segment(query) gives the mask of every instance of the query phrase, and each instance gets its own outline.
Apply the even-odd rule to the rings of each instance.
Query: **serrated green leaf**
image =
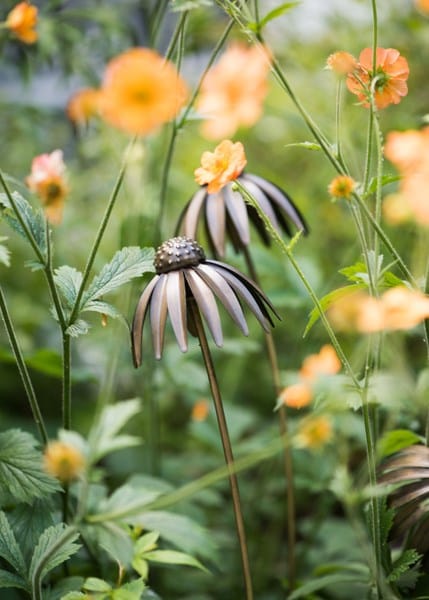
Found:
[[[78,337],[78,336],[87,334],[90,328],[90,327],[89,323],[88,323],[82,319],[78,319],[75,321],[66,329],[66,332],[69,336],[74,337]]]
[[[44,590],[43,600],[64,600],[65,597],[70,598],[70,595],[75,594],[82,594],[81,590],[84,580],[83,576],[71,576],[69,577],[64,577],[54,585],[48,590]],[[75,598],[82,598],[82,595],[78,596]]]
[[[381,177],[381,185],[382,187],[391,183],[398,181],[403,177],[399,175],[390,175],[388,174]],[[367,190],[367,194],[371,194],[376,192],[378,183],[378,179],[377,177],[373,177],[370,181]]]
[[[95,277],[85,294],[81,306],[81,310],[84,310],[87,303],[96,300],[136,277],[140,276],[146,272],[153,272],[154,268],[153,264],[154,252],[152,248],[129,247],[124,247],[116,253],[110,262],[104,266],[98,276]]]
[[[14,533],[4,512],[0,510],[0,555],[5,561],[9,563],[20,576],[25,578],[27,570],[24,558],[20,548],[16,540]]]
[[[103,411],[99,421],[91,433],[91,449],[94,460],[98,460],[107,454],[117,449],[135,445],[142,442],[140,439],[133,436],[118,436],[118,432],[122,429],[129,420],[141,411],[140,399],[131,399],[106,407]]]
[[[415,549],[406,549],[401,555],[393,564],[391,573],[388,575],[387,580],[389,582],[395,582],[419,560],[422,558],[422,555],[418,553]]]
[[[30,561],[33,552],[39,538],[43,531],[49,527],[54,525],[54,521],[52,516],[53,510],[48,500],[42,499],[32,501],[32,505],[20,504],[12,511],[8,514],[8,518],[13,531],[26,561]]]
[[[120,524],[112,522],[104,522],[91,527],[91,532],[96,537],[98,545],[105,550],[110,557],[118,564],[124,568],[128,568],[132,561],[133,555],[133,544],[126,527]]]
[[[28,591],[28,586],[26,582],[23,578],[16,574],[0,569],[0,588],[17,588],[22,589]]]
[[[10,265],[10,252],[8,248],[4,244],[0,244],[0,263],[7,267],[11,266]],[[3,236],[1,237],[0,238],[0,242],[5,241],[9,238]]]
[[[33,238],[42,255],[45,257],[47,248],[46,237],[46,222],[44,214],[41,209],[34,209],[26,199],[15,190],[12,195],[22,219]],[[4,208],[0,213],[5,219],[11,227],[25,239],[28,240],[27,236],[12,207],[6,194],[0,192],[0,203]]]
[[[111,591],[111,585],[107,582],[101,579],[94,577],[90,577],[85,580],[83,585],[83,589],[89,592],[102,592],[107,593]]]
[[[86,303],[82,311],[83,312],[88,311],[100,313],[113,318],[119,318],[125,320],[121,312],[117,310],[114,306],[106,302],[102,301],[91,301]]]
[[[368,584],[368,579],[357,574],[337,573],[338,574],[327,575],[314,580],[312,580],[304,584],[289,595],[287,600],[292,600],[307,599],[312,593],[323,589],[329,586],[334,586],[343,583],[355,583]]]
[[[348,280],[353,282],[362,283],[363,281],[362,275],[366,275],[364,276],[367,277],[367,268],[365,262],[359,261],[351,265],[343,268],[339,270],[339,273],[345,276]]]
[[[43,579],[47,573],[70,558],[80,548],[79,544],[75,543],[79,536],[79,532],[74,528],[61,523],[47,529],[42,533],[34,550],[29,571],[29,577],[33,594],[40,588]]]
[[[393,430],[386,433],[381,437],[378,443],[378,449],[381,459],[411,445],[422,443],[422,437],[412,431],[403,429],[396,429],[398,430]]]
[[[142,594],[145,590],[146,587],[142,579],[139,579],[128,583],[122,586],[118,589],[112,591],[112,600],[140,600]]]
[[[197,559],[185,553],[172,550],[154,550],[144,554],[145,558],[150,562],[154,562],[164,564],[170,564],[191,566],[204,571],[207,573],[210,572]]]
[[[36,498],[40,498],[60,489],[58,482],[44,471],[42,467],[42,454],[34,448],[38,444],[35,438],[28,433],[16,429],[12,429],[0,434],[0,505],[10,501],[29,502]]]
[[[360,290],[368,288],[365,284],[359,284],[357,283],[352,285],[339,288],[329,293],[320,299],[320,305],[325,313],[333,303],[348,295]],[[306,336],[317,321],[319,320],[320,316],[318,309],[314,308],[310,313],[308,322],[302,337],[306,337]]]
[[[159,537],[159,532],[153,531],[140,537],[136,542],[134,551],[137,556],[148,551],[152,550],[156,548]]]
[[[65,302],[66,307],[71,310],[74,306],[76,298],[82,282],[82,273],[74,268],[66,265],[56,268],[54,274],[54,279],[60,293]]]

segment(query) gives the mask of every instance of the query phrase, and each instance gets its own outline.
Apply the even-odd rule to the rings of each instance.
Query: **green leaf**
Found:
[[[208,573],[209,571],[195,558],[185,553],[172,550],[155,550],[145,553],[145,557],[147,561],[154,562],[164,564],[168,564],[183,565],[195,567]]]
[[[90,527],[92,534],[96,537],[98,545],[102,547],[113,560],[124,568],[128,568],[132,561],[133,555],[133,544],[127,528],[120,524],[113,522],[104,522]]]
[[[42,255],[45,257],[47,248],[46,237],[46,222],[43,211],[40,208],[35,210],[25,198],[15,190],[12,195],[21,217],[26,226],[33,238]],[[4,207],[1,213],[10,226],[25,239],[28,240],[27,236],[21,224],[17,218],[6,194],[0,193],[0,204]]]
[[[102,301],[89,301],[83,308],[82,312],[86,311],[90,311],[99,313],[104,314],[110,317],[123,319],[126,324],[126,322],[121,312],[117,310],[114,306],[106,302]]]
[[[113,591],[111,596],[112,600],[140,600],[142,594],[145,590],[146,587],[142,578],[123,585],[121,588],[114,590]]]
[[[399,181],[402,177],[403,176],[397,175],[387,175],[389,174],[382,176],[381,181],[381,185],[382,187],[391,183]],[[367,195],[371,194],[376,192],[378,183],[378,179],[377,177],[373,177],[370,181],[367,190]]]
[[[404,280],[402,280],[390,271],[387,271],[383,273],[383,276],[382,283],[385,287],[389,287],[404,286],[405,284]]]
[[[101,505],[100,510],[106,520],[113,521],[119,521],[130,520],[132,516],[140,514],[144,511],[144,507],[160,496],[162,491],[149,489],[144,484],[140,487],[135,477],[130,482],[123,485],[116,489],[110,497]]]
[[[41,535],[35,548],[31,562],[29,572],[30,581],[33,594],[39,589],[42,581],[46,574],[64,562],[80,548],[80,545],[75,543],[80,533],[74,528],[61,523],[45,530]]]
[[[0,569],[0,588],[17,588],[22,589],[28,591],[28,586],[26,582],[23,578],[18,575],[9,572],[2,569]]]
[[[256,31],[260,31],[271,21],[277,18],[282,15],[296,6],[301,2],[286,2],[272,10],[268,13],[257,23],[249,23],[248,26],[250,30]]]
[[[66,330],[66,333],[72,337],[78,337],[78,336],[87,334],[89,330],[90,326],[87,322],[81,319],[78,319],[72,323]]]
[[[140,444],[141,440],[135,436],[123,435],[118,436],[118,432],[124,427],[126,423],[141,411],[141,404],[139,399],[130,399],[105,408],[102,413],[99,422],[91,433],[90,440],[92,452],[95,462],[107,454],[119,449]]]
[[[317,151],[321,150],[321,146],[319,144],[307,141],[303,142],[295,143],[291,143],[284,146],[287,147],[298,147],[306,149],[312,151]]]
[[[327,575],[314,580],[309,581],[293,592],[288,596],[288,600],[297,600],[303,598],[306,600],[312,593],[325,588],[328,586],[334,586],[343,583],[355,583],[368,584],[368,579],[358,575],[359,574],[335,573],[337,574]]]
[[[401,555],[393,564],[391,573],[387,576],[387,581],[394,582],[398,580],[404,573],[408,571],[410,567],[414,565],[422,556],[414,549],[406,549]]]
[[[159,537],[159,532],[152,531],[140,537],[137,541],[135,545],[135,555],[139,555],[152,550],[156,548]]]
[[[66,594],[67,595],[62,596],[60,600],[88,600],[88,595],[85,593],[77,591],[72,591]],[[97,598],[97,600],[102,600],[99,598]]]
[[[381,437],[378,443],[378,450],[381,458],[388,456],[402,449],[412,445],[422,443],[422,437],[411,431],[403,429],[396,429],[398,430],[393,430],[386,433]]]
[[[102,592],[107,593],[111,591],[111,585],[107,582],[101,579],[94,577],[90,577],[85,580],[83,587],[84,590],[90,592]]]
[[[153,264],[154,252],[152,248],[129,247],[124,247],[116,253],[110,262],[104,266],[98,276],[95,277],[85,294],[81,306],[81,310],[84,310],[86,304],[91,301],[95,300],[146,272],[153,272],[154,268]]]
[[[83,576],[71,576],[69,577],[65,577],[60,580],[48,590],[44,590],[43,600],[64,600],[64,598],[73,598],[73,594],[78,595],[74,598],[82,598],[82,594],[81,590],[84,580]],[[87,596],[83,595],[84,599]]]
[[[208,7],[212,6],[212,0],[172,0],[171,11],[174,12],[181,12],[199,8],[204,7]]]
[[[132,566],[135,571],[145,580],[147,580],[149,572],[149,563],[141,557],[135,557],[132,562]]]
[[[43,531],[54,524],[52,513],[54,512],[50,502],[44,499],[34,500],[31,505],[25,504],[20,504],[12,511],[8,514],[8,518],[13,531],[26,560],[30,561],[32,555],[39,538]]]
[[[64,265],[54,270],[54,279],[63,299],[64,299],[66,307],[71,310],[74,306],[76,298],[82,282],[82,273],[74,268]]]
[[[0,511],[0,555],[5,561],[9,563],[20,576],[25,578],[27,570],[24,558],[16,539],[14,533],[4,512]]]
[[[38,444],[33,436],[17,429],[12,429],[0,434],[0,505],[11,501],[24,502],[29,502],[36,498],[40,498],[60,489],[59,483],[42,469],[42,454],[34,448]]]
[[[368,287],[364,284],[352,284],[354,285],[345,286],[332,291],[320,299],[320,304],[322,308],[323,312],[326,312],[333,303],[343,298],[349,294],[351,294],[359,290],[365,289]],[[306,337],[309,332],[314,325],[318,320],[320,316],[318,309],[314,308],[310,313],[308,322],[302,337]]]
[[[10,266],[10,252],[8,248],[3,244],[0,244],[0,263],[8,267]],[[4,237],[0,237],[0,242],[7,240],[9,238],[2,236]]]
[[[343,275],[350,281],[357,283],[367,283],[367,268],[365,262],[359,261],[351,265],[339,270],[339,273]]]

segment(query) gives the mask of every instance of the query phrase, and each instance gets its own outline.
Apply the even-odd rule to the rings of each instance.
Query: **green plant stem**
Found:
[[[62,403],[63,425],[64,429],[71,429],[71,340],[69,335],[64,332],[62,337],[63,355],[63,382]]]
[[[68,325],[73,323],[79,313],[80,305],[87,281],[88,281],[95,258],[109,221],[111,214],[116,202],[124,178],[127,165],[127,161],[129,153],[136,139],[135,136],[130,142],[124,156],[122,164],[110,197],[102,220],[88,258],[83,274],[81,284],[77,293],[75,302],[68,321]]]
[[[185,28],[188,16],[188,11],[183,11],[180,16],[179,21],[172,36],[168,47],[165,54],[165,59],[170,60],[174,52],[177,43],[180,39],[182,43],[178,45],[183,47],[183,35]],[[182,59],[183,53],[181,49],[179,49],[178,71],[180,67],[179,64]]]
[[[284,451],[284,463],[286,484],[287,512],[288,566],[288,582],[290,591],[295,588],[296,574],[296,523],[294,475],[292,453],[289,446],[285,446]],[[266,345],[276,397],[278,397],[282,389],[278,364],[277,352],[273,336],[270,332],[264,332]],[[247,246],[244,246],[243,251],[249,273],[254,282],[259,286],[259,278],[251,255]],[[278,411],[279,428],[282,439],[288,435],[288,424],[287,413],[285,407],[281,406]]]
[[[151,17],[150,28],[150,38],[151,46],[154,46],[156,42],[163,17],[168,5],[168,0],[157,0],[155,3],[155,9]]]
[[[204,329],[201,317],[196,303],[190,298],[189,304],[192,314],[208,377],[213,399],[226,463],[229,469],[229,479],[231,491],[238,538],[240,547],[246,595],[247,600],[253,600],[253,589],[247,547],[246,537],[237,477],[232,468],[234,463],[234,459],[222,400],[218,383],[206,335]]]
[[[7,334],[15,359],[28,399],[35,423],[39,431],[43,444],[48,444],[48,436],[40,409],[32,383],[18,341],[8,309],[5,296],[0,285],[0,310]]]

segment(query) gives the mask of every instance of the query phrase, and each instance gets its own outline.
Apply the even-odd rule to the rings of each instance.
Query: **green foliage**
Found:
[[[2,244],[0,244],[0,264],[2,264],[7,267],[11,266],[10,265],[10,252],[6,245]],[[5,241],[9,238],[4,236],[0,236],[0,242]]]
[[[388,431],[381,437],[378,443],[378,450],[381,458],[386,457],[402,449],[417,443],[421,443],[423,441],[421,437],[412,431],[403,429],[398,429],[396,430]]]

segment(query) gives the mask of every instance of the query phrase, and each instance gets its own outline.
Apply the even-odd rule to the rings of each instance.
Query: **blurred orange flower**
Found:
[[[395,165],[402,177],[400,184],[399,191],[417,222],[425,226],[429,226],[429,204],[427,200],[427,191],[429,184],[429,125],[419,130],[409,130],[401,132],[395,131],[391,132],[387,135],[384,151],[385,156]]]
[[[305,382],[299,382],[286,387],[281,391],[280,395],[280,399],[286,407],[292,408],[299,409],[309,405],[313,398],[313,393],[311,388],[309,384]]]
[[[385,108],[391,104],[398,104],[404,96],[408,94],[407,81],[409,74],[409,68],[407,60],[401,56],[398,50],[391,48],[386,49],[382,48],[376,48],[376,69],[374,73],[373,68],[373,52],[372,48],[366,48],[360,53],[359,60],[359,64],[353,73],[349,73],[347,80],[347,86],[350,91],[357,96],[362,105],[366,107],[370,106],[371,87],[374,86],[374,101],[377,108],[381,109]]]
[[[268,90],[267,79],[270,68],[270,61],[267,51],[255,46],[250,47],[240,43],[234,43],[229,46],[216,65],[211,68],[203,80],[197,104],[197,110],[207,118],[202,127],[202,134],[209,139],[218,139],[233,136],[240,126],[250,127],[258,121],[262,114],[262,106]]]
[[[301,447],[313,449],[318,449],[331,439],[333,434],[332,422],[325,416],[318,416],[305,419],[300,425],[295,439],[297,447]]]
[[[30,190],[39,196],[43,206],[47,219],[53,224],[59,224],[62,219],[65,198],[69,190],[65,176],[65,165],[63,159],[63,152],[60,150],[56,150],[49,154],[43,154],[34,158],[32,162],[31,173],[26,179],[26,183]]]
[[[424,14],[428,14],[429,16],[429,0],[413,0],[415,1],[415,5],[418,10]]]
[[[44,455],[44,467],[47,472],[58,479],[63,482],[69,482],[77,478],[83,471],[85,464],[85,459],[82,453],[75,447],[67,443],[60,441],[52,441],[46,447]]]
[[[313,354],[306,357],[303,362],[299,373],[302,378],[310,381],[315,379],[321,375],[333,375],[337,373],[341,370],[341,362],[338,357],[334,348],[329,344],[325,344],[320,350],[318,354]]]
[[[205,421],[209,413],[210,409],[210,404],[207,399],[201,399],[195,403],[192,409],[191,415],[191,419],[198,422]]]
[[[393,193],[387,195],[383,200],[382,211],[383,209],[383,216],[386,222],[390,225],[399,225],[408,222],[414,216],[405,195],[401,193]]]
[[[145,48],[132,48],[111,60],[106,67],[100,97],[100,114],[106,122],[130,134],[143,135],[148,134],[158,127],[174,118],[183,106],[188,94],[188,88],[172,63],[166,60],[155,51]]]
[[[359,65],[355,57],[349,53],[345,51],[337,51],[329,56],[327,60],[327,68],[332,70],[338,75],[343,76],[349,74]]]
[[[67,115],[72,122],[78,125],[85,125],[91,117],[95,116],[99,112],[100,90],[93,88],[84,88],[75,93],[70,99],[66,109]]]
[[[25,1],[17,4],[9,13],[6,19],[6,26],[18,39],[27,44],[31,44],[37,41],[38,36],[35,28],[37,24],[38,12],[38,8]]]
[[[218,192],[223,186],[237,178],[242,172],[247,162],[243,146],[241,142],[234,143],[229,140],[223,140],[215,149],[213,153],[207,151],[202,154],[201,161],[201,167],[197,168],[194,173],[196,182],[201,185],[207,184],[207,190],[209,194]]]
[[[352,193],[356,186],[356,182],[350,176],[344,175],[338,175],[331,181],[328,187],[328,191],[331,197],[336,198],[342,198],[349,199]]]

